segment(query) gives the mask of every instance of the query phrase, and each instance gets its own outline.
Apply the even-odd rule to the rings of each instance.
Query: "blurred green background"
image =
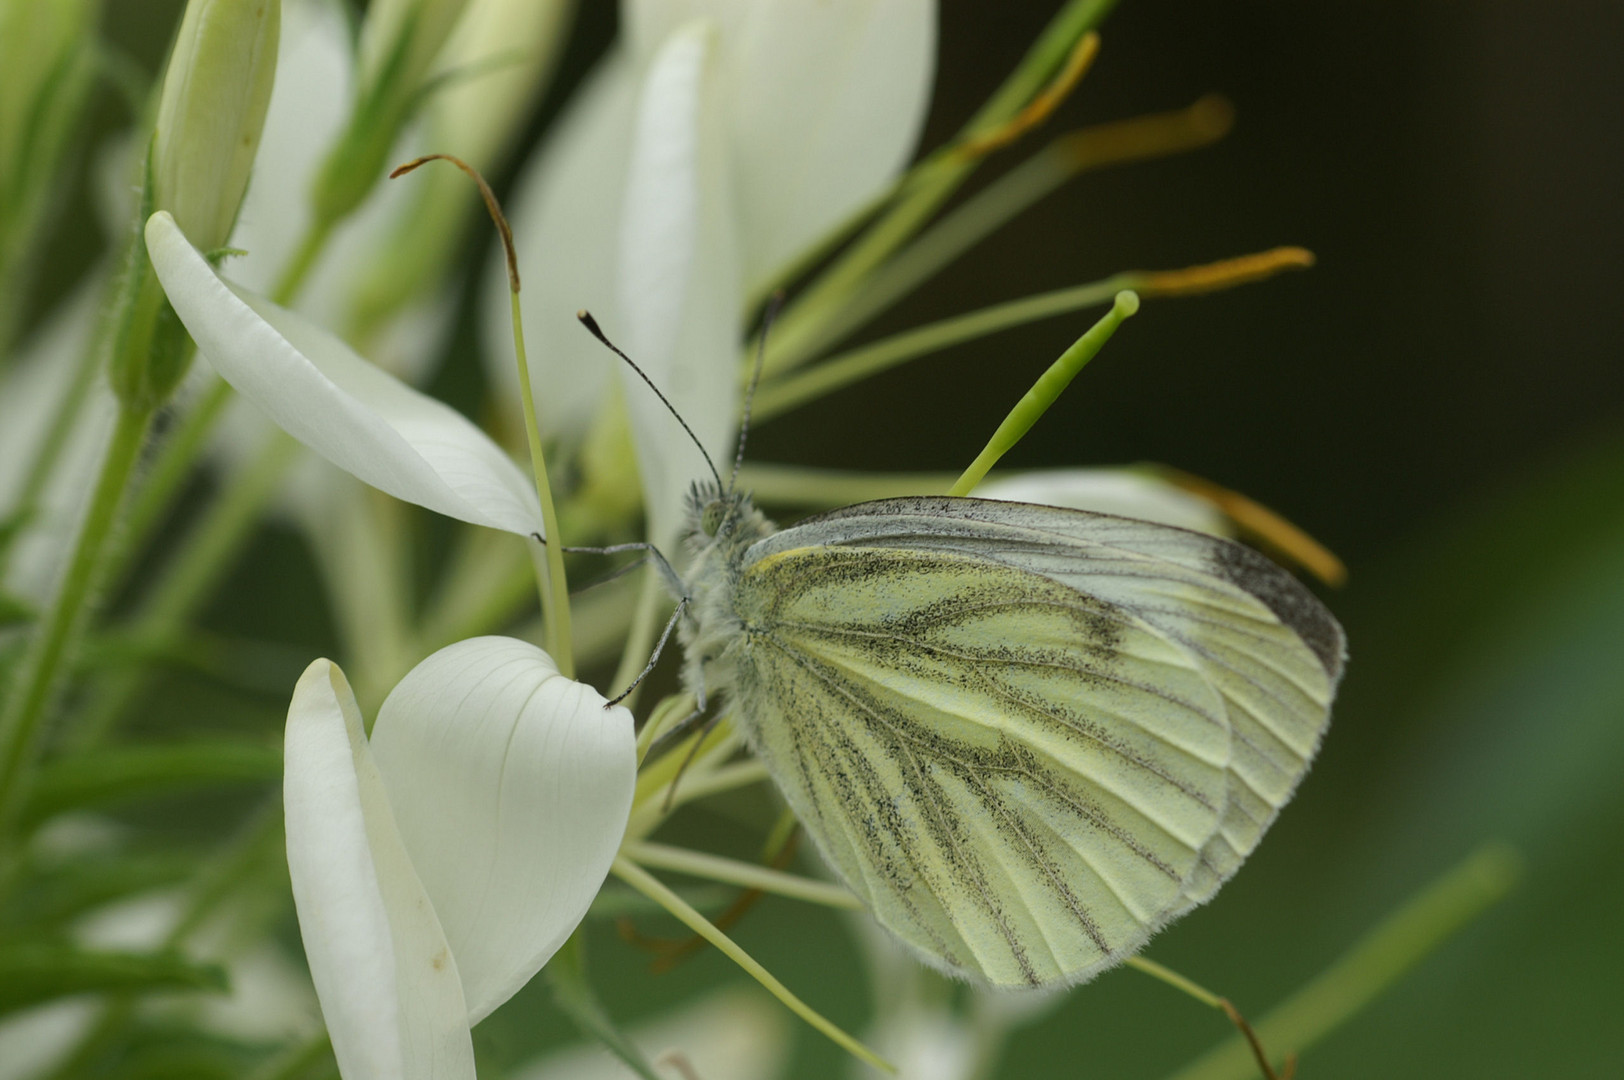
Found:
[[[1326,748],[1298,797],[1244,872],[1211,904],[1162,935],[1147,952],[1260,1014],[1324,968],[1365,930],[1486,840],[1508,840],[1527,860],[1521,884],[1360,1016],[1304,1055],[1302,1077],[1624,1076],[1624,919],[1624,389],[1624,64],[1624,7],[1612,2],[1346,3],[1126,0],[1104,27],[1101,59],[1048,131],[1181,106],[1212,90],[1234,101],[1238,122],[1225,142],[1194,154],[1087,175],[1017,220],[871,328],[873,337],[990,303],[1134,268],[1171,268],[1289,243],[1312,248],[1319,267],[1232,292],[1147,304],[1006,463],[1017,466],[1167,462],[1249,494],[1287,515],[1347,559],[1351,582],[1326,598],[1348,627],[1352,659]],[[1083,329],[1085,316],[1053,320],[951,350],[762,427],[750,447],[753,460],[859,468],[955,470],[970,459],[1016,395]],[[1073,993],[1014,1042],[998,1076],[1163,1076],[1228,1034],[1223,1019],[1134,972],[1115,972]],[[209,615],[213,629],[287,647],[268,654],[286,684],[249,698],[182,675],[170,679],[149,728],[217,728],[222,718],[275,731],[294,674],[334,639],[317,606],[321,588],[295,534],[268,526]],[[767,900],[738,927],[738,940],[837,1023],[860,1025],[868,1009],[860,960],[839,918],[803,905]],[[1055,7],[1049,2],[943,2],[940,71],[925,147],[942,142],[1012,67]],[[712,952],[651,979],[646,959],[601,922],[590,934],[591,977],[617,1018],[633,1022],[742,975]],[[572,1033],[538,982],[475,1033],[490,1073]],[[748,855],[775,809],[754,793],[688,814],[673,836]],[[109,3],[105,33],[150,71],[159,64],[178,3]],[[555,89],[532,124],[535,138],[614,31],[614,5],[588,0]],[[44,295],[62,293],[101,243],[81,190],[39,284]],[[436,388],[461,406],[479,407],[472,318]],[[846,1070],[834,1048],[796,1025],[795,1077],[830,1077]],[[215,824],[172,807],[153,824]],[[105,92],[97,117],[114,126],[122,108]]]

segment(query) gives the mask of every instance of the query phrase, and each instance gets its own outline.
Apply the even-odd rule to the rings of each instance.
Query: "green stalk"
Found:
[[[623,857],[617,857],[611,871],[623,881],[658,904],[697,934],[705,939],[754,978],[794,1013],[852,1055],[890,1074],[898,1072],[895,1067],[811,1008],[724,933],[674,892],[636,864]]]
[[[25,656],[0,717],[0,853],[8,847],[26,791],[26,777],[37,756],[41,733],[53,707],[64,668],[71,658],[88,619],[88,613],[103,576],[105,552],[152,417],[152,410],[136,404],[123,404],[120,411],[91,500],[60,587],[41,628]]]
[[[1124,321],[1138,311],[1139,299],[1133,292],[1125,291],[1117,295],[1113,308],[1052,364],[1010,412],[978,456],[953,485],[947,494],[960,497],[968,495],[1005,453],[1014,446],[1047,410],[1075,376],[1099,351]]]
[[[623,856],[642,866],[665,870],[776,894],[816,904],[849,910],[863,910],[863,903],[846,888],[829,882],[819,881],[736,860],[678,847],[642,841],[624,843],[621,852]]]
[[[112,581],[122,578],[158,529],[191,473],[195,462],[233,392],[229,384],[217,378],[188,409],[175,427],[165,433],[139,488],[135,493],[115,550],[110,556]]]
[[[752,421],[765,421],[807,402],[915,358],[1015,326],[1107,302],[1126,289],[1130,289],[1142,275],[1123,272],[1099,282],[1044,293],[988,307],[891,336],[820,362],[815,366],[760,386],[752,410]]]
[[[535,409],[523,333],[516,273],[510,295],[515,349],[521,393],[521,401],[531,462],[546,535],[545,554],[545,572],[540,575],[538,584],[542,586],[542,603],[548,627],[548,648],[561,673],[568,679],[574,676],[568,587],[563,560],[563,547],[556,509],[552,498]]]
[[[1521,872],[1521,859],[1516,851],[1502,844],[1487,844],[1453,867],[1375,928],[1332,965],[1255,1025],[1261,1044],[1300,1052],[1343,1024],[1473,918],[1506,895]],[[1245,1080],[1256,1073],[1251,1049],[1243,1039],[1234,1037],[1175,1074],[1170,1080]]]

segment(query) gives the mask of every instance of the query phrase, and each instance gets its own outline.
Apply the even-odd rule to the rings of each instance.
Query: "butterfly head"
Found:
[[[772,527],[755,507],[749,494],[738,491],[724,491],[714,482],[697,482],[690,490],[687,502],[688,529],[687,542],[697,551],[715,548],[727,553],[742,549],[771,532]]]

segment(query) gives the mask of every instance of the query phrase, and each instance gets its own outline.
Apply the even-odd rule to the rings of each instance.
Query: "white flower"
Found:
[[[795,256],[884,189],[910,155],[924,116],[933,69],[935,13],[929,0],[834,0],[824,3],[747,0],[628,0],[622,5],[624,37],[581,91],[545,154],[520,182],[514,213],[535,384],[549,390],[538,406],[547,433],[577,438],[600,411],[614,361],[574,323],[574,312],[586,307],[668,395],[718,462],[729,456],[737,418],[740,347],[747,299]],[[654,538],[668,540],[687,481],[701,471],[696,453],[646,388],[628,384],[627,393]],[[507,341],[506,290],[492,290],[489,341]],[[509,351],[495,348],[497,377],[511,382]]]
[[[584,916],[616,855],[632,800],[636,752],[630,712],[612,708],[591,688],[561,676],[546,653],[511,638],[476,638],[448,647],[428,658],[401,682],[383,705],[370,743],[352,692],[336,665],[316,660],[298,682],[287,719],[285,796],[289,866],[302,938],[344,1080],[474,1076],[469,1029],[524,985],[552,956]]]

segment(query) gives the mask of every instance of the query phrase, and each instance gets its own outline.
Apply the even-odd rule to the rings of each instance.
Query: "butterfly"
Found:
[[[1323,737],[1346,653],[1343,631],[1325,607],[1291,575],[1248,547],[1200,533],[1099,513],[971,498],[911,497],[851,505],[777,531],[746,495],[718,483],[695,485],[688,500],[690,563],[681,628],[687,686],[701,702],[713,693],[763,762],[827,863],[885,928],[931,967],[1001,987],[1077,984],[1130,956],[1160,927],[1212,897],[1248,856],[1302,779]]]

